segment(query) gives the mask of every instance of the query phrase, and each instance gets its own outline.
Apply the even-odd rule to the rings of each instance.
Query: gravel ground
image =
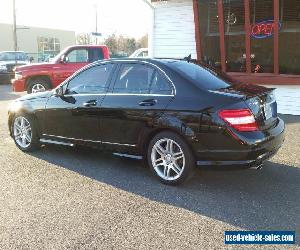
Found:
[[[171,187],[160,184],[139,161],[120,158],[109,154],[87,149],[66,148],[57,146],[48,146],[35,153],[26,154],[17,149],[8,134],[7,123],[7,108],[10,101],[20,96],[11,92],[9,86],[0,86],[0,249],[252,249],[256,248],[273,249],[299,249],[300,215],[300,117],[283,116],[287,123],[286,140],[284,146],[274,158],[267,162],[262,170],[211,171],[207,170],[197,170],[194,177],[187,183],[179,187]],[[298,245],[290,246],[224,246],[224,230],[296,230]]]

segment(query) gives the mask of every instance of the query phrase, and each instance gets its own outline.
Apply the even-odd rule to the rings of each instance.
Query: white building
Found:
[[[195,35],[195,30],[193,8],[193,0],[177,0],[175,1],[160,1],[152,3],[154,8],[153,19],[152,34],[148,37],[152,40],[148,43],[153,46],[149,48],[150,55],[154,57],[175,57],[182,58],[192,54],[192,58],[197,58]]]
[[[30,57],[33,57],[35,62],[42,61],[48,56],[52,56],[58,54],[61,50],[70,45],[74,45],[76,41],[75,32],[73,31],[51,29],[45,28],[31,27],[17,26],[18,50],[26,52]],[[0,33],[1,37],[0,42],[0,51],[10,51],[14,50],[13,33],[13,26],[10,24],[4,24],[0,23]]]

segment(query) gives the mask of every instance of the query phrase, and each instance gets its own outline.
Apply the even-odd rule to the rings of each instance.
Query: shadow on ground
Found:
[[[271,162],[267,162],[262,170],[217,171],[197,170],[192,178],[182,186],[172,187],[161,184],[151,175],[149,170],[143,166],[142,161],[121,158],[93,150],[73,149],[51,146],[47,146],[32,155],[63,168],[73,171],[98,181],[141,196],[151,200],[186,209],[196,213],[240,227],[247,230],[296,230],[300,233],[300,187],[299,183],[300,177],[300,172],[299,168],[284,165]]]

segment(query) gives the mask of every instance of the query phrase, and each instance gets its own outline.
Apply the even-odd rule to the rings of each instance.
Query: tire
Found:
[[[27,115],[23,114],[19,114],[14,117],[12,124],[12,135],[15,143],[17,147],[21,150],[25,152],[30,152],[38,149],[40,145],[39,140],[38,132],[35,120],[31,117]]]
[[[48,81],[42,78],[35,78],[37,79],[30,80],[30,81],[27,87],[27,93],[29,94],[33,93],[42,92],[50,89],[50,85]]]
[[[194,156],[190,148],[186,142],[178,135],[170,131],[166,131],[158,134],[150,141],[147,151],[148,164],[153,174],[163,183],[169,185],[177,185],[185,181],[193,171],[195,165],[195,161]]]

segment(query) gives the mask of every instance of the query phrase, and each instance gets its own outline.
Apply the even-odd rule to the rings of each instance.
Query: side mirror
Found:
[[[56,96],[63,97],[64,95],[64,93],[63,86],[61,86],[57,87],[54,91],[54,93]]]
[[[66,58],[65,55],[62,55],[60,59],[60,63],[64,64],[66,62]]]

